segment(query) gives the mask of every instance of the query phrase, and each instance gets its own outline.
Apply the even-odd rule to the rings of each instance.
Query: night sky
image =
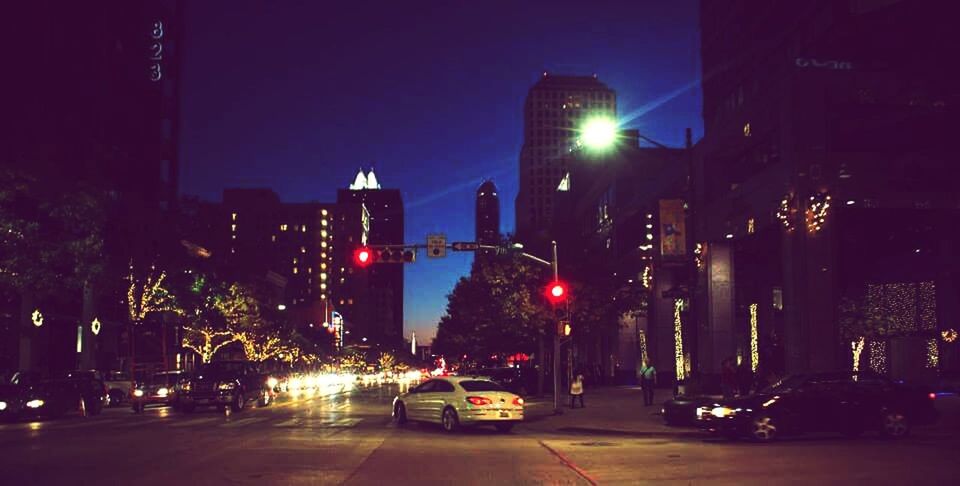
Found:
[[[701,137],[697,11],[695,0],[656,1],[582,2],[547,1],[439,2],[402,1],[302,2],[189,1],[183,50],[181,192],[218,202],[225,187],[269,187],[286,202],[335,201],[335,190],[348,186],[361,166],[374,168],[383,187],[401,189],[406,207],[406,242],[425,242],[426,233],[445,232],[449,240],[472,241],[474,229],[474,191],[484,178],[493,178],[501,191],[502,232],[513,232],[519,151],[522,143],[522,106],[527,91],[545,70],[556,74],[596,74],[617,93],[621,123],[667,145],[682,146],[684,127],[693,127],[695,139]],[[440,261],[421,255],[417,262],[406,267],[405,334],[415,329],[421,343],[432,337],[455,280],[469,271],[472,255],[456,253]]]

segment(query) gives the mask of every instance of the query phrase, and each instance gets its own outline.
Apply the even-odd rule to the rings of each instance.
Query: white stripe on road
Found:
[[[221,422],[224,420],[220,417],[209,417],[205,418],[196,418],[187,420],[177,421],[169,426],[173,427],[186,427],[201,426],[217,422]]]
[[[266,417],[248,417],[244,418],[235,420],[230,420],[220,426],[223,427],[241,427],[249,425],[257,424],[265,422],[270,419]]]

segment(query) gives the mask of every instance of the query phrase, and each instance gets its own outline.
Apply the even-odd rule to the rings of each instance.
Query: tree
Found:
[[[229,326],[229,319],[224,316],[225,309],[239,313],[243,306],[242,302],[231,302],[231,297],[236,298],[236,294],[232,295],[224,285],[211,283],[208,277],[196,274],[189,285],[189,291],[182,293],[180,313],[186,321],[183,326],[184,333],[181,345],[197,353],[205,364],[210,362],[219,350],[237,341],[236,333]]]
[[[470,275],[459,280],[448,297],[447,313],[440,320],[434,348],[441,353],[452,356],[482,359],[494,354],[530,353],[535,349],[537,338],[552,316],[543,296],[543,287],[549,280],[544,268],[535,266],[516,255],[491,256],[479,264],[475,262]]]
[[[390,353],[384,352],[379,354],[378,360],[378,364],[381,370],[384,371],[391,370],[396,364],[396,357]]]

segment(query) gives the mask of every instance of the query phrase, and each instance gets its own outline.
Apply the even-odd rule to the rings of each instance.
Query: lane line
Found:
[[[590,484],[594,486],[599,484],[583,470],[562,454],[549,446],[541,440],[537,440],[538,443],[556,457],[566,466],[575,472]]]

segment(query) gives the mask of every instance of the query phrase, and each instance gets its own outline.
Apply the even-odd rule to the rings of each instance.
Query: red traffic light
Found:
[[[567,288],[565,284],[561,282],[552,282],[547,288],[547,296],[549,300],[553,303],[557,303],[561,302],[565,300],[567,296]]]
[[[373,262],[373,254],[370,249],[365,247],[361,247],[356,250],[354,254],[354,261],[357,266],[361,267],[365,267]]]

